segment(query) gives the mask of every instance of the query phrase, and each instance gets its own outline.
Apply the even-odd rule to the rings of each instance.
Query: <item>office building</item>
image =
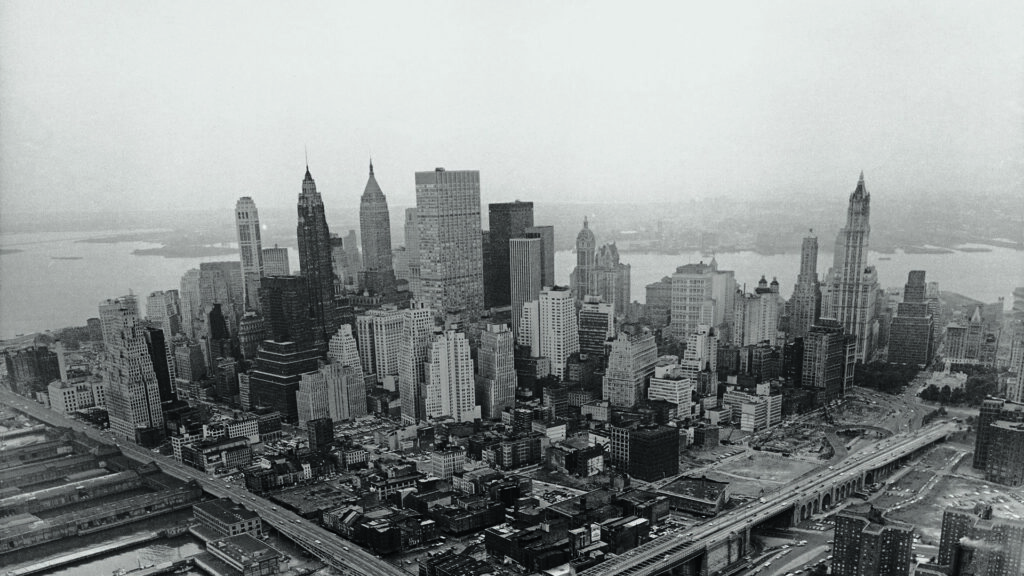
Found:
[[[847,389],[848,377],[852,378],[852,374],[848,374],[848,370],[852,371],[852,366],[848,366],[848,339],[841,324],[834,319],[822,318],[810,328],[804,338],[802,380],[803,386],[817,389],[819,397],[825,401],[832,401],[845,395]]]
[[[340,324],[335,302],[334,271],[331,256],[330,232],[325,218],[323,200],[307,167],[298,201],[298,215],[297,234],[301,276],[305,282],[312,319],[312,335],[315,343],[322,349],[326,349],[327,341],[337,330]]]
[[[405,278],[408,283],[409,291],[417,301],[421,298],[420,278],[421,272],[420,256],[419,225],[416,208],[407,208],[405,212],[404,230],[405,256],[407,269]]]
[[[672,277],[671,316],[669,328],[673,337],[682,340],[703,325],[721,328],[731,325],[737,286],[733,271],[719,271],[717,261],[713,258],[709,264],[702,263],[690,264],[678,267]]]
[[[239,322],[238,339],[239,349],[243,359],[250,362],[255,358],[260,342],[266,338],[266,334],[263,317],[253,311],[248,311]]]
[[[306,425],[308,444],[311,453],[315,453],[328,452],[334,441],[334,426],[331,418],[320,418],[307,421]]]
[[[788,336],[795,339],[804,337],[817,320],[821,317],[822,292],[817,273],[818,245],[818,238],[812,235],[802,238],[800,268],[789,307],[789,315]]]
[[[148,321],[152,324],[163,330],[168,341],[172,340],[174,336],[181,332],[181,320],[179,290],[168,290],[166,291],[154,291],[148,295],[146,308]]]
[[[514,301],[510,299],[510,295],[514,295],[513,279],[510,275],[511,256],[510,251],[510,243],[512,239],[523,237],[527,229],[534,226],[533,202],[518,201],[503,203],[493,203],[488,205],[489,247],[484,266],[485,302],[488,308],[505,306],[513,304],[513,315],[516,311]],[[540,245],[538,238],[536,259],[530,262],[536,266],[535,273],[539,278],[542,274]],[[529,297],[522,302],[534,299]],[[513,277],[516,271],[511,271]]]
[[[682,419],[693,416],[696,405],[694,401],[695,381],[684,374],[680,366],[676,365],[658,365],[650,379],[647,394],[647,399],[653,401],[660,400],[669,402],[677,406],[677,418]]]
[[[434,325],[434,311],[421,305],[404,311],[401,338],[399,344],[399,391],[403,424],[414,424],[425,418],[424,394],[425,378],[425,367],[428,357]]]
[[[506,408],[514,407],[517,382],[514,364],[514,336],[506,324],[488,324],[486,330],[481,333],[478,353],[477,396],[482,418],[498,419]]]
[[[607,341],[615,336],[615,315],[612,305],[602,302],[599,296],[585,296],[578,315],[580,353],[591,355],[602,356],[606,355]]]
[[[295,399],[298,423],[300,427],[306,427],[309,421],[325,418],[329,418],[336,422],[346,421],[365,416],[367,412],[366,391],[360,372],[350,366],[343,366],[337,363],[321,365],[317,370],[301,374],[299,380]]]
[[[282,248],[275,244],[274,248],[266,248],[262,249],[262,253],[265,276],[286,276],[291,274],[290,262],[287,248]]]
[[[823,315],[837,320],[847,334],[853,335],[855,339],[856,359],[867,363],[873,359],[879,327],[876,299],[879,288],[876,268],[867,264],[870,228],[869,222],[870,210],[870,198],[862,172],[856,188],[850,195],[846,225],[837,235],[833,266],[829,272]]]
[[[154,372],[157,383],[160,402],[169,402],[177,399],[174,382],[176,377],[176,365],[173,345],[166,333],[158,327],[145,326],[142,333]]]
[[[381,383],[388,377],[398,378],[399,372],[399,356],[404,319],[404,312],[393,306],[386,306],[380,309],[373,309],[357,317],[356,324],[360,356],[364,373],[375,377],[376,382]]]
[[[909,271],[908,281],[904,289],[903,302],[898,304],[896,316],[892,319],[888,337],[888,363],[912,364],[924,367],[931,361],[934,336],[934,318],[926,292],[925,271]]]
[[[267,407],[280,413],[283,421],[291,423],[297,422],[298,418],[296,395],[302,375],[316,370],[320,361],[318,352],[314,348],[304,347],[292,341],[277,341],[268,339],[261,344],[249,375],[249,393],[250,403],[254,408]]]
[[[629,446],[628,473],[632,477],[649,482],[674,476],[679,473],[679,446],[680,438],[678,429],[666,426],[645,426],[629,431]]]
[[[885,519],[881,512],[868,503],[851,505],[836,515],[832,571],[835,576],[909,576],[914,526]]]
[[[659,281],[647,285],[645,288],[646,295],[644,307],[644,315],[654,326],[663,327],[668,325],[671,311],[672,301],[672,279],[666,276]]]
[[[261,284],[261,295],[265,334],[270,339],[280,342],[294,342],[299,348],[310,349],[314,347],[314,326],[309,312],[312,306],[308,291],[308,283],[300,276],[274,276],[263,278]]]
[[[513,326],[513,332],[518,335],[523,304],[537,299],[542,288],[542,273],[543,269],[542,242],[541,238],[511,238],[506,243],[509,254],[505,260],[509,268],[507,284],[509,288]],[[496,290],[497,286],[492,286],[492,290]],[[505,277],[500,279],[505,282]]]
[[[244,295],[243,299],[246,310],[259,310],[259,291],[260,279],[265,273],[264,268],[260,224],[257,207],[251,197],[242,197],[237,201],[235,214],[236,225],[243,279]]]
[[[106,385],[107,408],[112,433],[121,438],[144,445],[153,445],[162,439],[163,419],[160,390],[146,339],[146,327],[139,322],[137,306],[132,299],[122,299],[120,306],[116,301],[107,301],[100,305],[100,317],[103,322],[106,351],[101,359],[100,372]]]
[[[647,381],[654,372],[658,359],[657,350],[654,335],[650,333],[633,335],[621,332],[611,341],[607,367],[603,382],[602,398],[608,400],[614,408],[632,408],[645,397]]]
[[[541,290],[538,300],[524,304],[520,324],[519,344],[530,348],[530,357],[550,359],[551,373],[562,379],[565,375],[566,363],[570,355],[579,351],[579,337],[578,322],[574,299],[568,287],[555,286]]]
[[[113,344],[115,339],[119,338],[124,327],[125,317],[130,316],[136,320],[140,318],[137,300],[134,295],[130,294],[114,299],[103,300],[99,305],[99,315],[104,345],[109,348]]]
[[[429,360],[427,365],[425,407],[427,418],[440,418],[449,417],[461,422],[471,422],[482,417],[480,407],[476,404],[475,381],[469,343],[464,334],[451,330],[446,331],[434,337],[430,347]]]
[[[478,171],[446,171],[439,167],[434,172],[416,172],[417,224],[419,235],[420,269],[419,288],[415,297],[439,315],[462,312],[470,320],[478,318],[484,308],[482,246],[480,209],[480,179]]]
[[[363,373],[359,351],[356,339],[352,333],[352,327],[346,324],[341,326],[331,339],[329,343],[328,354],[328,358],[331,363],[337,363],[343,366],[348,366],[354,368],[362,378]]]
[[[362,237],[362,252],[363,278],[360,284],[372,294],[392,298],[395,291],[395,276],[393,267],[390,219],[387,201],[374,175],[372,160],[369,169],[369,176],[360,201],[360,233]]]
[[[551,286],[556,284],[555,278],[554,255],[554,226],[532,226],[526,228],[523,234],[524,238],[535,238],[541,240],[541,258],[542,262],[541,273],[541,286]]]

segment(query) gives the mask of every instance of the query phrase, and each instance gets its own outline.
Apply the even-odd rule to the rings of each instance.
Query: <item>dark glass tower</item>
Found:
[[[369,169],[369,176],[360,203],[360,227],[362,247],[363,273],[362,286],[372,293],[389,297],[395,292],[395,277],[393,268],[390,221],[387,200],[375,178],[372,160]]]
[[[325,216],[323,202],[307,166],[301,193],[298,199],[298,215],[297,234],[301,276],[305,279],[309,298],[309,315],[313,324],[313,336],[318,347],[325,351],[327,342],[340,326],[334,298],[334,275],[331,254],[330,235]]]
[[[488,205],[489,235],[489,252],[485,261],[485,307],[507,306],[511,303],[510,254],[510,239],[523,237],[527,229],[534,226],[533,202],[516,201],[505,203],[493,203]]]

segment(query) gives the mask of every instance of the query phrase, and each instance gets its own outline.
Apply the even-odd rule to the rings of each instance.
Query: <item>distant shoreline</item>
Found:
[[[131,252],[136,256],[160,256],[166,258],[197,258],[211,256],[219,256],[238,255],[238,249],[220,247],[196,245],[175,246],[173,245],[165,245],[158,248],[136,249]]]

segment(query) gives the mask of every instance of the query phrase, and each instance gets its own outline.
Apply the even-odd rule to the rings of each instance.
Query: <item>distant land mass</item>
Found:
[[[238,255],[238,249],[234,248],[200,245],[165,245],[158,248],[136,249],[131,252],[136,256],[161,256],[165,258],[194,258],[210,256],[219,256]]]
[[[24,251],[17,249],[8,249],[0,248],[0,255],[11,254],[19,253]]]

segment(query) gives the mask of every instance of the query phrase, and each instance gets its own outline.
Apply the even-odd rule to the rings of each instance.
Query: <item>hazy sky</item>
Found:
[[[674,3],[598,2],[60,2],[6,0],[0,4],[0,214],[32,209],[89,211],[181,207],[230,209],[240,195],[252,195],[260,206],[292,205],[300,189],[304,147],[326,203],[355,206],[365,182],[367,157],[373,153],[379,181],[392,204],[414,204],[413,171],[440,167],[481,170],[483,201],[665,201],[704,195],[849,194],[862,168],[873,193],[919,195],[970,192],[1024,196],[1024,2],[921,1],[917,2],[694,2],[686,9]]]

